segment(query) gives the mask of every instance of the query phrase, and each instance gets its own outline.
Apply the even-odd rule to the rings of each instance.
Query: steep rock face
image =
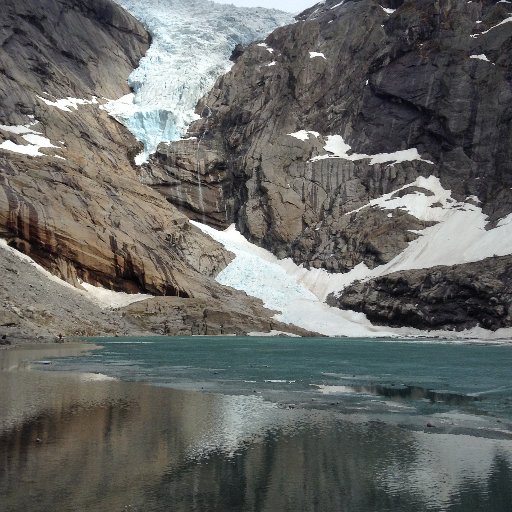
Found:
[[[480,262],[450,267],[437,267],[426,269],[395,273],[368,281],[355,283],[344,290],[340,296],[331,295],[328,299],[328,304],[365,313],[369,319],[377,323],[395,326],[412,326],[424,329],[470,329],[478,326],[488,329],[495,330],[512,325],[512,276],[510,272],[512,264],[512,256],[485,259]]]
[[[116,98],[130,91],[125,80],[149,46],[148,35],[139,23],[110,0],[36,1],[18,2],[8,0],[3,3],[0,15],[0,154],[0,237],[70,282],[77,284],[79,279],[118,290],[148,292],[159,295],[206,296],[218,286],[208,277],[214,276],[232,257],[219,245],[188,224],[188,220],[157,193],[139,182],[131,158],[139,148],[127,130],[107,115],[101,107],[106,98]]]
[[[0,242],[0,340],[0,344],[13,344],[19,341],[54,340],[59,333],[64,336],[141,335],[242,334],[253,332],[267,332],[273,329],[301,335],[312,334],[300,329],[273,320],[274,313],[264,308],[259,300],[249,298],[239,291],[227,289],[218,295],[202,298],[156,297],[143,301],[144,297],[113,293],[101,300],[93,293],[77,289],[64,282],[41,271],[28,259]],[[141,301],[129,306],[121,307],[128,299]]]
[[[370,201],[414,182],[420,176],[436,176],[457,201],[477,200],[492,224],[512,212],[512,102],[510,54],[512,23],[502,22],[510,17],[508,3],[452,1],[328,1],[304,12],[295,24],[275,30],[264,42],[237,50],[235,66],[199,104],[196,112],[202,116],[188,131],[196,139],[161,145],[153,160],[139,172],[143,181],[157,189],[188,216],[220,227],[235,222],[244,235],[282,257],[291,256],[296,262],[342,273],[362,263],[371,268],[391,261],[429,224],[399,209],[390,215],[377,208],[360,208]]]

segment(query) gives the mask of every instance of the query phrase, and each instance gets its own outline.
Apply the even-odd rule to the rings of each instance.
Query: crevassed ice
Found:
[[[245,44],[263,38],[277,27],[293,21],[290,14],[275,10],[259,8],[244,8],[214,3],[206,0],[115,0],[119,4],[144,24],[153,37],[152,45],[138,67],[129,78],[129,83],[135,93],[119,101],[110,102],[105,108],[131,131],[137,139],[144,143],[144,152],[135,160],[140,165],[155,151],[159,143],[178,140],[192,121],[197,117],[194,112],[197,101],[211,88],[218,77],[229,70],[231,64],[229,58],[235,46],[239,43]]]

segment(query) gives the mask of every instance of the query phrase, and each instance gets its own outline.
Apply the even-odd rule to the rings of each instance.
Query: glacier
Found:
[[[235,46],[265,38],[274,28],[293,22],[292,14],[272,9],[236,7],[232,5],[219,4],[206,0],[114,0],[143,24],[152,36],[152,43],[145,57],[140,61],[139,66],[129,77],[129,84],[134,93],[107,103],[104,107],[110,114],[127,127],[144,146],[143,152],[136,157],[136,163],[140,165],[155,151],[160,142],[168,142],[180,139],[191,122],[198,118],[194,111],[197,101],[214,85],[217,78],[229,70],[232,64],[229,59]]]

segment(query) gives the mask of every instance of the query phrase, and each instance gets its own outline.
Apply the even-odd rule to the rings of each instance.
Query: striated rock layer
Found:
[[[76,284],[79,279],[118,290],[187,297],[207,294],[209,280],[232,258],[219,245],[188,224],[188,220],[158,194],[139,182],[132,162],[132,156],[139,148],[127,130],[100,109],[106,98],[116,98],[130,91],[125,80],[149,46],[148,35],[140,24],[110,0],[40,1],[17,2],[6,0],[0,14],[0,70],[0,236],[66,280]]]
[[[304,12],[294,24],[276,30],[263,42],[236,49],[233,67],[200,102],[196,111],[203,118],[192,124],[187,135],[193,139],[160,145],[153,159],[138,171],[141,181],[157,190],[189,217],[221,228],[235,222],[243,235],[281,257],[291,257],[297,263],[334,272],[348,272],[361,265],[371,270],[394,261],[440,219],[439,209],[456,215],[463,210],[479,211],[486,230],[509,224],[512,202],[512,92],[510,88],[512,31],[510,7],[506,2],[375,0],[327,0]],[[442,189],[450,193],[449,203],[432,203],[420,216],[414,214],[415,197],[433,194],[414,185],[421,177],[437,179]],[[469,310],[459,322],[457,307],[447,300],[445,309],[455,320],[444,319],[442,323],[462,328],[474,325],[476,317]],[[394,192],[408,197],[393,211],[371,201]],[[471,262],[493,254],[492,248],[481,247],[466,258],[462,253],[456,262]],[[436,323],[403,314],[404,326],[437,327]],[[512,324],[509,316],[486,323],[491,328]],[[440,252],[457,243],[437,237]],[[512,253],[508,246],[496,251],[499,256]],[[463,239],[465,227],[461,222],[458,235]],[[466,273],[464,264],[452,271]],[[354,298],[354,309],[364,309]],[[391,299],[398,305],[399,295]]]
[[[100,289],[79,290],[44,271],[29,259],[0,243],[0,342],[0,346],[25,341],[53,341],[59,333],[65,337],[82,336],[146,335],[239,334],[277,330],[298,335],[312,334],[304,330],[275,321],[272,312],[264,308],[260,300],[248,298],[243,293],[225,288],[221,296],[204,298],[155,297],[147,299],[143,296],[115,293],[106,294]],[[127,306],[122,305],[131,301],[139,301]]]

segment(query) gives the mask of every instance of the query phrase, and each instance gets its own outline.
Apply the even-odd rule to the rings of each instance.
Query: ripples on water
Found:
[[[19,362],[0,358],[0,396],[0,511],[270,511],[409,512],[413,511],[510,512],[512,500],[512,435],[506,405],[511,394],[504,389],[512,352],[509,347],[463,347],[392,345],[326,341],[252,340],[233,339],[155,340],[154,346],[105,343],[106,350],[72,360],[60,359],[50,365],[32,365],[39,370],[16,369]],[[189,388],[200,375],[203,387],[228,393],[201,393],[109,380],[101,375]],[[245,380],[247,387],[237,394],[234,388]],[[35,359],[46,362],[51,354],[40,354]],[[66,373],[71,369],[83,371],[82,375]],[[255,351],[245,350],[254,342]]]

